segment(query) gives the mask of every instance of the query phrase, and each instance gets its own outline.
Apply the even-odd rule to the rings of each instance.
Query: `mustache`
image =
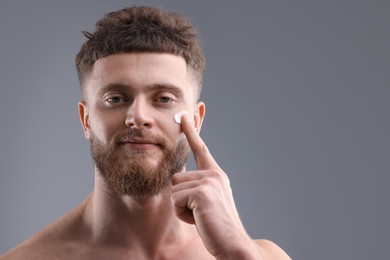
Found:
[[[115,144],[119,144],[125,142],[134,138],[137,138],[146,140],[161,146],[162,147],[166,147],[167,143],[166,139],[161,136],[153,134],[147,131],[138,129],[126,129],[126,130],[116,135],[113,140],[114,140]]]

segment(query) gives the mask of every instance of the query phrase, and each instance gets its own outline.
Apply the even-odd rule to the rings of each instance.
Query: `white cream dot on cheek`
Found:
[[[182,111],[180,112],[175,114],[173,118],[174,118],[174,120],[177,124],[181,124],[181,119],[183,115],[188,115],[188,112],[186,111]]]

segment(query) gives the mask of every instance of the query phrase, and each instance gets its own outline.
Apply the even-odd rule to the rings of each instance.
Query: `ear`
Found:
[[[194,126],[199,134],[199,132],[200,132],[204,118],[206,110],[205,104],[202,102],[198,102],[196,105],[194,116]]]
[[[87,105],[85,101],[80,101],[78,104],[78,108],[80,120],[81,123],[83,128],[85,138],[88,139],[90,138],[90,131],[89,116],[88,109]]]

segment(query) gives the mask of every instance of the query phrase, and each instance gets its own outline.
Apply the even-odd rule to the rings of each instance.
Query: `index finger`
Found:
[[[186,137],[190,147],[193,152],[195,161],[197,166],[197,170],[216,169],[221,169],[210,153],[206,145],[193,125],[190,121],[187,115],[182,116],[181,126],[182,130]]]

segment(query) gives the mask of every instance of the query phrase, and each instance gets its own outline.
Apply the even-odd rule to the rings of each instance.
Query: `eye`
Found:
[[[169,97],[165,96],[161,96],[163,97],[159,97],[158,100],[157,98],[158,102],[165,104],[167,104],[173,102],[173,99]]]
[[[109,103],[116,104],[123,102],[124,102],[127,100],[120,96],[112,96],[114,97],[107,98],[105,101]]]

